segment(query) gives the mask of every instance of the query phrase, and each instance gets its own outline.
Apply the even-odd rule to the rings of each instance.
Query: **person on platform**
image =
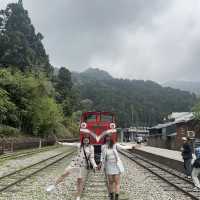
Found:
[[[185,171],[187,178],[191,178],[192,164],[192,148],[190,142],[189,144],[189,139],[185,137],[182,137],[183,145],[181,149],[182,151],[182,156],[184,161],[184,165]]]
[[[195,186],[193,190],[196,191],[200,191],[200,182],[198,177],[200,174],[200,146],[196,148],[195,149],[195,154],[196,158],[192,166],[192,179]]]
[[[61,182],[68,176],[73,173],[76,176],[77,180],[77,191],[76,200],[80,200],[80,197],[83,190],[83,185],[84,177],[87,173],[87,169],[88,171],[90,167],[90,163],[93,167],[93,169],[97,169],[97,167],[96,163],[94,159],[94,148],[91,144],[90,146],[90,138],[86,136],[82,139],[81,144],[75,145],[79,147],[78,151],[78,155],[72,161],[69,166],[65,169],[64,173],[55,181],[55,183],[47,187],[47,192],[49,192],[55,189],[57,185]],[[63,143],[57,142],[60,144],[65,145],[70,145],[67,143]]]
[[[119,199],[120,183],[120,174],[124,172],[124,168],[121,160],[117,151],[116,145],[113,140],[110,136],[107,136],[105,139],[106,143],[102,148],[102,154],[101,159],[102,165],[105,170],[106,174],[108,177],[109,194],[110,200],[117,200]]]

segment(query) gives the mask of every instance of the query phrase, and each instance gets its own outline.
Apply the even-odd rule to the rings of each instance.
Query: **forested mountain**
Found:
[[[77,136],[79,127],[78,121],[82,111],[95,110],[115,111],[119,125],[124,127],[136,125],[150,126],[160,122],[164,116],[172,112],[177,112],[190,111],[196,101],[196,97],[190,93],[170,88],[165,88],[154,82],[150,81],[135,80],[115,79],[108,73],[102,70],[91,68],[81,73],[71,73],[66,67],[53,68],[49,62],[48,56],[42,43],[42,34],[36,33],[27,12],[24,8],[21,0],[19,2],[8,4],[6,9],[0,11],[0,136],[17,136],[23,134],[42,137],[47,137],[50,135],[56,135],[59,137],[73,137]],[[197,110],[199,110],[199,104],[197,104]]]
[[[164,87],[152,81],[132,80],[117,79],[111,78],[107,79],[101,78],[102,71],[100,72],[94,69],[90,70],[90,69],[82,73],[75,73],[76,78],[74,80],[78,85],[83,103],[87,105],[87,109],[96,110],[105,110],[112,111],[116,112],[118,119],[119,125],[124,126],[139,125],[150,126],[162,121],[163,117],[172,112],[177,112],[190,111],[196,100],[195,95],[192,95],[188,92],[181,91],[177,89],[173,89],[168,87]],[[91,73],[94,74],[94,70],[98,80],[94,76],[90,76]],[[107,75],[107,72],[102,73]]]
[[[163,86],[166,86],[171,87],[177,89],[183,90],[185,91],[189,91],[190,93],[194,93],[198,96],[200,96],[200,82],[184,81],[170,81],[163,84]]]
[[[88,68],[88,69],[81,73],[73,72],[72,73],[72,78],[74,83],[82,84],[95,80],[101,81],[104,80],[111,80],[113,77],[107,72],[103,70],[101,70],[97,68]]]

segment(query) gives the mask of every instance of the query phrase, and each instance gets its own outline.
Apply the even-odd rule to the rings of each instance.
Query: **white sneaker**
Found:
[[[55,185],[51,185],[47,187],[46,191],[49,192],[50,192],[55,189]]]
[[[80,200],[80,197],[76,197],[76,200]]]

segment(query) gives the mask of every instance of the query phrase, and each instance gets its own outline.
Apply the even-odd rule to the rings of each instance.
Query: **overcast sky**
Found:
[[[155,81],[164,82],[170,80],[193,80],[200,81],[200,1],[196,0],[53,0],[24,0],[24,6],[28,11],[36,30],[42,33],[45,37],[43,41],[47,52],[50,56],[51,63],[56,67],[65,66],[74,71],[82,71],[89,67],[97,67],[105,70],[115,77],[135,79],[150,79]],[[0,7],[4,9],[8,0],[0,0]]]

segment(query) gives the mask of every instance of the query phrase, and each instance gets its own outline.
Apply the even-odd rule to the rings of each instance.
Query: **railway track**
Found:
[[[120,153],[126,157],[133,161],[140,166],[147,170],[160,179],[168,183],[169,187],[173,187],[177,190],[180,191],[185,194],[185,196],[195,200],[200,200],[200,191],[193,191],[194,186],[191,180],[186,179],[185,177],[175,170],[168,168],[165,166],[160,165],[160,164],[150,160],[142,157],[129,151],[125,150],[118,149],[119,153]]]
[[[87,175],[85,183],[84,188],[82,195],[82,200],[94,200],[92,199],[99,200],[108,200],[108,194],[107,179],[105,173],[101,171],[96,171],[94,174],[94,172],[90,170]]]
[[[48,167],[53,165],[65,158],[70,156],[71,155],[75,152],[77,151],[73,150],[70,150],[72,151],[67,150],[69,151],[66,151],[50,157],[41,161],[25,167],[19,170],[17,170],[13,172],[0,177],[0,194],[5,191],[14,186],[16,186],[20,183],[34,175],[39,172],[47,168]]]
[[[58,146],[54,146],[52,147],[46,147],[39,149],[35,149],[27,151],[17,152],[18,153],[13,153],[2,155],[0,157],[0,162],[3,162],[7,160],[16,159],[29,156],[32,155],[43,152],[55,149],[56,148],[58,148]]]

